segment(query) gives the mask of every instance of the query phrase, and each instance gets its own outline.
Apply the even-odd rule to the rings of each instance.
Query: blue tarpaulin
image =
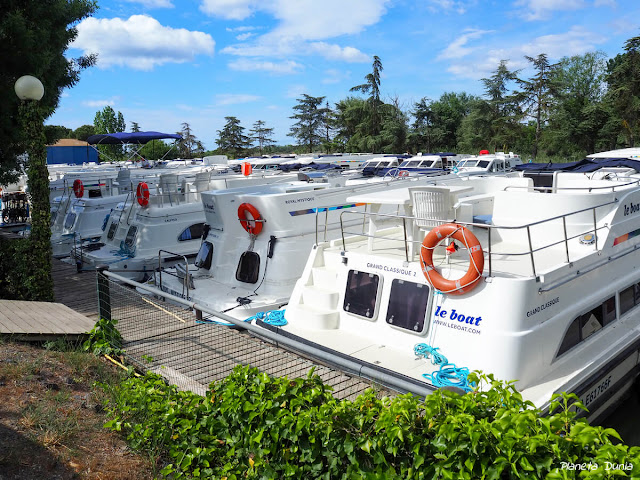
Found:
[[[628,167],[640,172],[640,161],[629,159],[585,159],[577,162],[561,163],[528,163],[515,166],[515,170],[530,172],[548,172],[559,171],[582,172],[591,172],[604,167]]]
[[[145,132],[118,132],[110,134],[100,134],[90,136],[87,140],[88,143],[93,145],[100,144],[122,145],[123,144],[145,144],[152,140],[169,139],[174,139],[179,140],[183,137],[179,134],[170,134],[152,131]]]

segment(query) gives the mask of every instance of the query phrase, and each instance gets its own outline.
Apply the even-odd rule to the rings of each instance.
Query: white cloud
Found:
[[[477,39],[486,34],[495,32],[492,30],[485,30],[469,29],[465,31],[467,32],[460,35],[450,44],[443,51],[436,59],[453,59],[465,57],[474,51],[474,48],[464,46],[471,40]]]
[[[302,97],[303,94],[308,93],[308,88],[307,86],[298,84],[299,85],[291,85],[288,87],[287,92],[285,96],[288,98],[298,98]]]
[[[469,1],[439,0],[429,0],[428,5],[428,9],[435,13],[441,11],[449,12],[452,11],[459,14],[463,14],[467,11],[469,4],[476,4],[475,0]]]
[[[260,96],[245,94],[217,94],[215,98],[215,103],[218,105],[228,105],[248,103],[254,102],[261,99]]]
[[[142,5],[147,8],[174,8],[174,6],[170,0],[124,0],[130,3],[138,3]]]
[[[242,58],[229,63],[229,68],[233,70],[250,72],[255,71],[262,71],[277,74],[291,74],[300,72],[303,68],[302,64],[289,60],[290,61],[276,62],[275,62]]]
[[[277,23],[274,29],[246,43],[227,46],[221,52],[233,55],[249,57],[290,58],[294,56],[320,55],[327,59],[349,62],[370,62],[370,56],[353,47],[324,42],[324,40],[341,36],[358,34],[366,28],[379,22],[392,0],[325,0],[321,2],[317,0],[202,0],[201,10],[210,15],[228,19],[243,20],[258,12],[273,16]],[[248,37],[239,37],[240,41]]]
[[[236,36],[236,39],[240,41],[243,41],[248,39],[256,35],[255,33],[249,32],[245,32],[247,33],[240,34]]]
[[[84,101],[83,100],[82,105],[89,107],[96,108],[103,108],[107,106],[114,106],[115,104],[115,100],[111,99],[109,100],[92,100]]]
[[[260,29],[263,27],[247,26],[238,26],[240,27],[231,28],[227,27],[225,31],[232,32],[246,32]]]
[[[84,20],[77,26],[78,36],[70,47],[81,49],[85,54],[98,53],[97,67],[104,68],[115,66],[125,66],[140,70],[151,70],[156,66],[168,63],[182,63],[194,60],[195,56],[200,54],[213,55],[215,42],[211,36],[202,32],[179,29],[163,26],[155,19],[146,15],[135,15],[125,20],[119,18],[107,19],[98,19],[91,17]]]
[[[565,56],[581,55],[587,52],[597,50],[597,45],[606,41],[604,36],[587,30],[582,27],[574,27],[564,33],[541,36],[534,39],[529,42],[507,48],[492,48],[486,45],[479,45],[473,48],[473,54],[466,56],[464,60],[452,63],[447,70],[457,76],[475,79],[486,78],[494,72],[501,60],[509,60],[508,67],[511,70],[525,69],[530,67],[529,63],[524,57],[529,56],[534,58],[543,53],[547,55],[550,62],[554,62]]]
[[[522,7],[520,13],[522,17],[529,21],[538,20],[543,20],[549,18],[550,14],[555,11],[561,11],[578,10],[586,7],[587,5],[586,0],[517,0],[514,5],[517,7]]]
[[[200,10],[207,15],[220,17],[231,20],[243,20],[251,15],[257,2],[253,0],[202,0]]]
[[[322,81],[323,84],[335,84],[350,78],[352,72],[338,69],[329,69],[324,72],[325,76]]]

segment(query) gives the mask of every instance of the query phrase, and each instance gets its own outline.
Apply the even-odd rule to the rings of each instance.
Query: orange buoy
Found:
[[[423,272],[428,282],[440,292],[453,295],[459,295],[469,292],[479,284],[484,266],[484,254],[480,243],[476,236],[464,226],[448,223],[434,228],[426,235],[423,241],[420,256],[420,261]],[[465,245],[469,253],[470,261],[469,267],[466,273],[462,278],[455,280],[445,279],[436,269],[433,263],[433,250],[440,242],[450,238],[457,240]]]
[[[145,207],[149,205],[149,199],[150,195],[148,185],[144,182],[140,182],[137,187],[136,196],[138,202],[140,206]]]
[[[259,212],[256,207],[249,203],[242,203],[238,208],[238,214],[239,220],[242,226],[249,234],[257,236],[263,229],[263,220]],[[246,215],[248,214],[252,217],[250,218]]]

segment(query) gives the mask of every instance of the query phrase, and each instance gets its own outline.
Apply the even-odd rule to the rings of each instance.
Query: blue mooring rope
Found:
[[[449,363],[446,357],[442,354],[438,352],[439,348],[428,345],[424,343],[419,343],[414,348],[415,355],[430,359],[433,365],[440,365],[439,370],[430,374],[423,374],[423,377],[430,381],[437,388],[451,386],[460,388],[467,392],[472,391],[474,386],[468,379],[469,369],[465,367],[456,367],[454,363]]]
[[[274,311],[259,312],[255,315],[242,321],[248,323],[254,320],[261,320],[265,323],[269,325],[276,326],[283,326],[288,323],[284,316],[286,310],[272,310]],[[234,326],[234,324],[220,320],[203,319],[202,321],[196,321],[196,323],[211,323],[224,326]]]

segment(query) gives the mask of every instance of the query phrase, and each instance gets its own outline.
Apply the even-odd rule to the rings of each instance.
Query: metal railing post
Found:
[[[533,275],[535,277],[537,276],[536,273],[534,255],[532,244],[531,236],[530,227],[529,225],[526,226],[530,253]]]
[[[108,266],[101,266],[97,268],[97,289],[99,318],[111,321],[111,300],[109,278],[103,273],[108,270]]]
[[[567,229],[566,222],[566,217],[564,216],[562,217],[563,223],[564,234],[565,244],[565,249],[566,253],[567,263],[570,263],[570,261],[568,243]]]

